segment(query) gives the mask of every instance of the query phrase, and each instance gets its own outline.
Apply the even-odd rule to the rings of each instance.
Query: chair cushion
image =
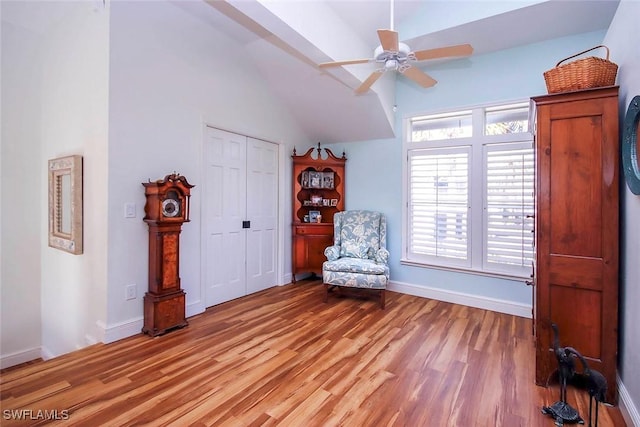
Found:
[[[344,241],[343,239],[340,249],[340,257],[348,257],[364,259],[369,258],[369,251],[370,245],[363,242],[353,241]]]
[[[340,214],[339,228],[335,230],[337,242],[344,247],[346,242],[353,242],[352,244],[358,246],[356,250],[346,249],[352,255],[343,255],[341,251],[341,256],[349,256],[361,258],[373,258],[376,250],[380,247],[381,238],[380,231],[381,215],[379,212],[365,211],[345,211]],[[372,247],[372,251],[368,250]]]
[[[382,264],[378,264],[373,260],[349,257],[344,257],[333,261],[326,261],[323,265],[323,270],[335,272],[370,274],[375,274],[388,275],[388,267]]]
[[[385,274],[370,274],[352,273],[336,272],[323,270],[323,283],[333,286],[349,287],[373,289],[386,289],[388,278]]]

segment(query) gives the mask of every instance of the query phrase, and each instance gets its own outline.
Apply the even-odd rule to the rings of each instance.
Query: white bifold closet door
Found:
[[[207,307],[271,287],[276,284],[278,203],[278,145],[214,128],[207,127],[203,153],[204,157],[203,226],[203,259],[206,300]]]

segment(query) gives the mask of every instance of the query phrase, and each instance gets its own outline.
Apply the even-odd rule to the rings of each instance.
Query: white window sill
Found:
[[[404,259],[400,259],[400,263],[403,265],[448,271],[463,273],[510,280],[517,281],[525,283],[531,280],[531,276],[526,276],[507,273],[499,272],[493,272],[478,270],[470,268],[447,266],[429,264],[422,262]]]

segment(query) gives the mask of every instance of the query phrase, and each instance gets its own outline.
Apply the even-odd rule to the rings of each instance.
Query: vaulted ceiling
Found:
[[[387,0],[169,0],[172,4],[230,37],[243,49],[242,53],[254,63],[272,92],[284,103],[311,140],[326,143],[388,138],[394,136],[395,79],[399,78],[396,73],[387,72],[363,95],[354,95],[354,90],[380,65],[372,63],[321,69],[317,65],[322,62],[373,57],[373,51],[380,43],[376,30],[392,28],[398,32],[400,41],[408,44],[413,51],[466,43],[471,43],[475,51],[469,62],[473,68],[473,57],[501,50],[570,35],[607,29],[616,11],[619,0]],[[56,7],[46,7],[48,2],[39,2],[42,19],[52,20],[52,12],[62,13],[56,1]],[[429,73],[429,67],[444,60],[417,62],[422,71]],[[425,96],[429,96],[429,88],[423,89]]]
[[[399,34],[400,41],[407,43],[414,51],[464,43],[473,44],[474,56],[564,36],[607,29],[618,5],[618,0],[582,1],[559,1],[395,0],[395,5],[385,0],[306,0],[302,1],[208,0],[204,2],[175,2],[182,8],[201,17],[242,44],[272,89],[287,106],[311,139],[325,143],[387,138],[394,136],[393,110],[396,78],[396,73],[387,73],[364,95],[355,95],[354,90],[375,69],[377,64],[359,64],[321,70],[316,65],[323,62],[372,57],[374,48],[380,44],[376,30],[394,28]],[[430,61],[422,61],[418,67],[428,73]],[[427,96],[430,89],[423,89]]]

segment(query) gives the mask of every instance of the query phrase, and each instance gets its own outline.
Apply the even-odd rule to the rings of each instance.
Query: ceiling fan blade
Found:
[[[380,70],[375,71],[371,74],[369,76],[355,91],[356,94],[361,94],[369,90],[370,87],[381,77],[384,72],[384,69]]]
[[[353,60],[347,60],[343,61],[327,62],[318,64],[319,68],[324,68],[338,66],[357,64],[372,62],[375,61],[372,59],[357,59]]]
[[[403,70],[400,70],[400,72],[417,83],[421,86],[425,88],[431,87],[435,85],[437,81],[416,67],[411,66]]]
[[[377,30],[377,31],[383,50],[387,51],[398,52],[399,48],[398,35],[397,31],[382,29]]]
[[[462,45],[457,45],[439,48],[423,50],[414,52],[417,61],[441,58],[448,57],[463,56],[467,56],[473,54],[473,47],[469,44],[460,44]]]

